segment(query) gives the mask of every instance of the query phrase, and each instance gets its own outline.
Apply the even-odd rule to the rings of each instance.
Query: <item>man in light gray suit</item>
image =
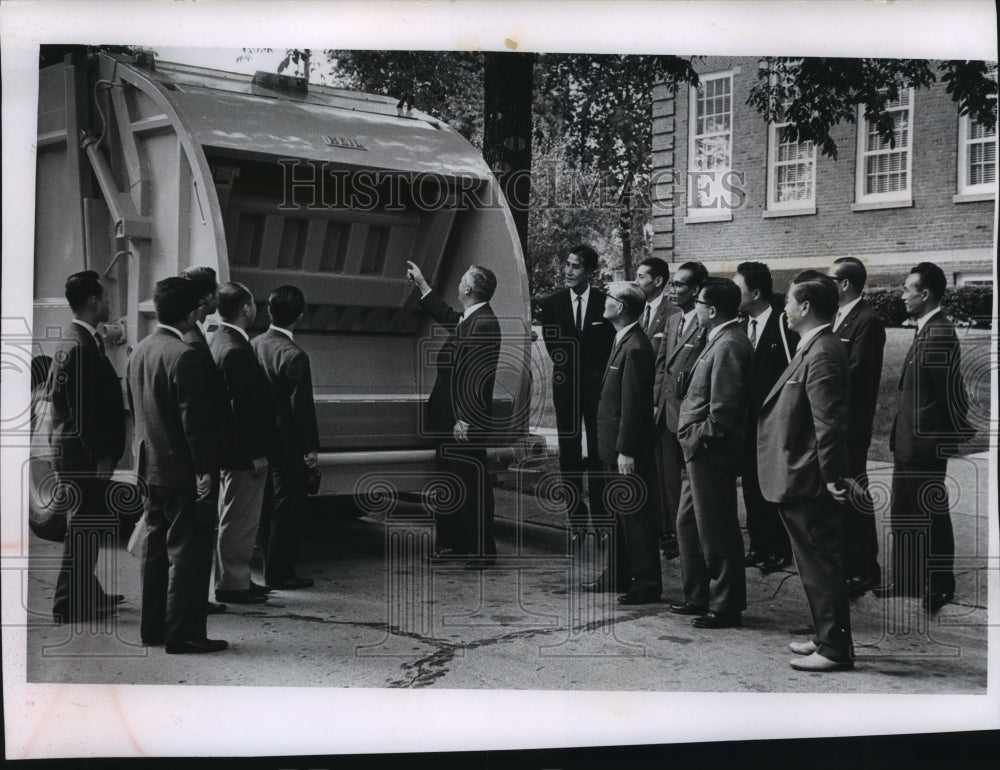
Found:
[[[695,616],[691,624],[698,628],[719,629],[739,626],[747,603],[743,546],[736,501],[736,479],[742,455],[753,349],[737,318],[742,294],[733,280],[711,277],[704,282],[696,302],[700,325],[708,331],[704,349],[694,365],[680,408],[677,434],[685,462],[681,477],[681,498],[677,518],[677,535],[680,548],[685,602],[671,606],[672,613]]]

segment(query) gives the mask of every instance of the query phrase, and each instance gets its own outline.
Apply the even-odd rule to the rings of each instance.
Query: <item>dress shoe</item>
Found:
[[[485,557],[471,560],[465,564],[465,569],[470,570],[479,570],[493,568],[496,564],[496,557]]]
[[[272,588],[280,590],[294,590],[308,588],[314,586],[314,580],[310,578],[294,576],[281,580],[272,582],[268,584]]]
[[[791,563],[788,557],[780,555],[770,555],[762,561],[759,565],[760,572],[765,575],[782,570]]]
[[[651,593],[631,591],[618,596],[617,602],[622,605],[640,605],[660,602],[660,593]]]
[[[765,555],[755,550],[750,549],[745,556],[745,566],[748,567],[758,566],[766,559]]]
[[[225,604],[209,601],[207,603],[207,610],[206,614],[211,615],[224,613],[227,609],[227,606]]]
[[[71,617],[63,613],[53,613],[53,622],[58,625],[71,624],[76,624],[109,619],[117,617],[117,607],[110,605],[104,605],[88,612],[79,617],[75,616]]]
[[[674,614],[686,616],[702,616],[708,613],[708,606],[694,605],[686,602],[681,604],[672,604],[669,608],[670,612]]]
[[[738,627],[742,625],[741,613],[737,612],[725,613],[710,611],[707,614],[693,619],[691,624],[695,627],[709,629],[720,629]]]
[[[799,642],[791,642],[789,645],[789,649],[795,654],[804,656],[814,654],[818,649],[818,645],[812,639]]]
[[[155,637],[141,638],[141,642],[144,646],[151,647],[160,646],[164,644],[164,640],[162,636]]]
[[[224,601],[234,604],[260,604],[267,601],[267,594],[262,594],[252,593],[249,589],[239,590],[229,590],[223,589],[215,591],[215,599],[220,602]]]
[[[793,669],[810,672],[824,672],[846,670],[852,669],[854,665],[853,660],[839,661],[832,660],[822,655],[818,651],[805,656],[790,660],[790,664]]]
[[[271,593],[273,589],[267,586],[263,586],[256,583],[251,580],[248,590],[250,593],[255,594],[266,595]]]
[[[854,576],[847,580],[847,587],[849,596],[852,600],[858,598],[865,594],[868,590],[874,587],[870,581],[858,576]]]
[[[922,600],[922,606],[927,610],[931,612],[936,612],[944,606],[952,601],[954,597],[954,593],[944,592],[932,592],[924,596]]]
[[[228,642],[224,640],[206,639],[197,640],[190,640],[179,642],[168,642],[165,646],[165,650],[167,654],[204,654],[216,652],[224,650],[228,647]]]
[[[613,581],[607,579],[603,576],[594,581],[581,583],[581,589],[590,592],[614,592],[616,587]]]
[[[105,594],[102,600],[110,604],[117,604],[121,603],[125,601],[125,596],[122,594]]]
[[[660,549],[665,558],[669,560],[676,559],[679,555],[679,547],[676,536],[666,536],[660,538],[659,545]]]
[[[896,585],[892,583],[875,586],[871,589],[874,596],[881,599],[897,597],[903,595],[901,591],[897,589]]]

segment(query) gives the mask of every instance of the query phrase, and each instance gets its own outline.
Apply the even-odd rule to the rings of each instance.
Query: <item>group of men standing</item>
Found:
[[[233,282],[219,288],[212,268],[194,267],[155,283],[153,296],[157,325],[131,352],[126,379],[129,409],[133,415],[136,470],[144,491],[141,636],[144,645],[161,645],[171,654],[209,653],[225,649],[228,643],[207,637],[207,614],[224,611],[226,605],[209,601],[213,560],[216,601],[244,604],[263,603],[271,591],[308,588],[313,580],[295,574],[294,566],[309,469],[316,467],[319,444],[308,355],[295,343],[293,331],[305,311],[304,295],[296,286],[279,286],[268,298],[271,327],[251,342],[246,330],[256,319],[255,299],[247,287]],[[69,276],[65,292],[74,316],[49,375],[46,394],[52,403],[50,442],[58,451],[54,461],[61,480],[81,490],[81,501],[71,516],[53,610],[56,623],[111,617],[123,596],[106,594],[94,574],[97,550],[94,528],[108,527],[107,484],[125,449],[125,409],[118,377],[107,358],[96,326],[109,318],[108,297],[96,271],[86,271]],[[265,586],[252,582],[250,564],[258,532],[263,554]],[[210,342],[205,338],[204,319],[217,311],[223,321]]]
[[[659,550],[667,560],[681,556],[683,601],[670,605],[671,613],[692,617],[694,627],[716,629],[740,626],[746,606],[745,568],[756,567],[766,574],[795,562],[807,596],[816,633],[812,640],[790,644],[794,669],[830,672],[853,667],[849,600],[871,590],[878,596],[919,595],[930,612],[954,598],[954,543],[943,484],[946,460],[969,435],[957,337],[939,307],[947,282],[938,265],[921,262],[908,275],[902,297],[918,328],[899,381],[900,400],[891,438],[895,461],[890,525],[892,584],[881,580],[874,509],[866,469],[882,372],[885,330],[876,313],[860,298],[868,277],[864,265],[855,258],[838,258],[827,275],[810,269],[791,279],[783,310],[774,304],[771,270],[762,262],[741,263],[732,278],[712,277],[700,262],[681,263],[672,278],[666,262],[654,257],[640,264],[634,283],[611,283],[606,294],[590,284],[598,270],[598,255],[588,246],[573,247],[565,263],[565,287],[542,301],[542,335],[553,363],[553,398],[559,435],[560,469],[569,493],[571,521],[587,515],[582,492],[586,475],[591,520],[614,516],[617,538],[598,579],[581,586],[588,591],[618,591],[621,605],[646,604],[661,599]],[[641,503],[613,511],[608,486],[626,476],[642,489]],[[736,501],[737,476],[741,476],[749,543],[745,553]],[[585,456],[580,425],[587,432]]]

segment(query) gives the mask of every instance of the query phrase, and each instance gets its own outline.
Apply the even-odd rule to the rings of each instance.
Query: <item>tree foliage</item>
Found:
[[[854,123],[860,106],[866,119],[876,130],[880,138],[891,147],[895,147],[895,124],[888,106],[899,98],[901,88],[926,89],[938,80],[928,60],[813,58],[775,58],[765,59],[758,72],[760,82],[751,90],[747,103],[753,106],[766,121],[775,123],[790,122],[783,129],[783,139],[790,141],[813,141],[824,155],[837,159],[837,144],[830,134],[833,127],[843,122]],[[940,63],[937,69],[947,86],[946,91],[958,105],[961,114],[968,114],[988,128],[995,125],[997,85],[985,62],[948,60]]]

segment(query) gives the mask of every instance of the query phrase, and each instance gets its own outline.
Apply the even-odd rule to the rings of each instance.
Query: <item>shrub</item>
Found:
[[[894,288],[872,288],[864,290],[863,295],[865,300],[879,316],[886,327],[901,326],[908,316],[899,290]]]
[[[991,328],[993,288],[986,286],[963,286],[947,289],[942,300],[943,311],[957,324]],[[908,318],[899,288],[871,288],[864,291],[863,295],[865,300],[875,311],[887,327],[900,326]]]

